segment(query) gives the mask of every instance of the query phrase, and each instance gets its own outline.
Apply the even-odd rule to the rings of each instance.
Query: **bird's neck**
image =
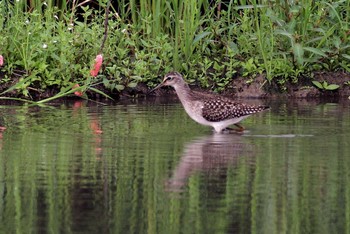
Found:
[[[191,90],[187,83],[183,83],[181,84],[177,84],[174,88],[179,98],[182,103],[186,100],[188,100],[190,97]]]

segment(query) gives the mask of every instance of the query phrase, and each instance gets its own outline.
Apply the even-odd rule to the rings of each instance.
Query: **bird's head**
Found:
[[[155,90],[164,86],[171,86],[175,88],[176,88],[177,85],[184,83],[184,82],[183,78],[181,74],[177,72],[168,72],[164,77],[162,83],[161,83],[149,92],[153,92]]]

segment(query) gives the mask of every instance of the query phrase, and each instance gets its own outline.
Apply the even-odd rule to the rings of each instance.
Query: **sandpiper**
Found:
[[[164,76],[163,82],[153,89],[151,92],[163,86],[172,86],[175,90],[185,110],[190,117],[197,122],[203,125],[212,126],[218,134],[224,130],[234,130],[227,126],[234,125],[239,128],[235,130],[242,133],[245,129],[238,123],[253,114],[269,108],[268,106],[258,105],[260,106],[255,106],[237,102],[229,98],[213,94],[207,94],[191,90],[187,83],[184,80],[181,74],[177,72],[170,72]]]

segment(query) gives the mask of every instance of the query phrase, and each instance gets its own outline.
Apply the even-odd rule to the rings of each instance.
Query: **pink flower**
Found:
[[[0,66],[3,66],[4,62],[3,56],[1,54],[0,56]]]
[[[102,54],[100,54],[96,56],[94,65],[94,69],[90,71],[91,76],[96,77],[99,72],[100,69],[102,65],[103,59],[103,58]]]
[[[77,96],[81,97],[83,95],[82,91],[76,91],[73,93]],[[73,89],[79,88],[81,86],[79,84],[75,84],[72,88]]]

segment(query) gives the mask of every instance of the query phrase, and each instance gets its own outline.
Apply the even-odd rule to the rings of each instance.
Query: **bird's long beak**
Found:
[[[161,83],[157,86],[148,92],[147,94],[154,92],[155,90],[160,88],[164,86],[164,83],[163,82]]]

